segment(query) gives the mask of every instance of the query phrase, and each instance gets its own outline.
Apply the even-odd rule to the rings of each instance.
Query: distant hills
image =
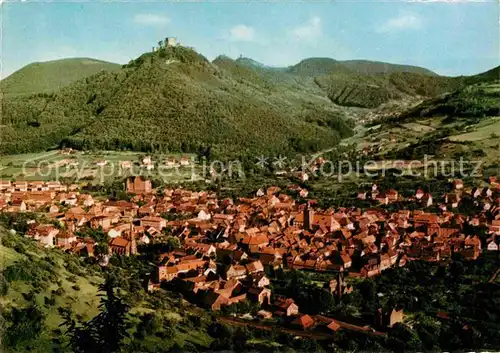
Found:
[[[418,66],[404,65],[365,60],[354,60],[340,61],[330,58],[311,58],[305,59],[293,66],[279,68],[266,66],[249,58],[240,58],[235,61],[240,65],[250,67],[262,75],[283,81],[297,79],[297,76],[306,83],[308,78],[312,78],[317,86],[321,88],[332,102],[337,105],[347,107],[375,108],[390,101],[396,101],[411,97],[418,97],[427,98],[453,91],[472,83],[492,80],[498,77],[498,68],[475,76],[446,77],[438,75],[432,71]]]
[[[147,151],[158,149],[172,151],[195,152],[202,146],[212,146],[215,155],[246,155],[258,153],[281,153],[314,151],[330,147],[352,133],[353,121],[361,109],[375,108],[385,103],[411,97],[435,97],[460,88],[470,83],[494,79],[495,71],[475,76],[453,78],[439,76],[428,70],[417,67],[366,61],[341,62],[328,58],[311,58],[286,68],[270,67],[247,58],[232,59],[222,55],[211,62],[192,49],[181,46],[165,48],[144,54],[123,67],[90,59],[72,59],[29,65],[0,82],[6,97],[3,103],[0,149],[0,153],[16,153],[37,151],[59,146],[69,146],[80,149],[125,149]]]
[[[345,74],[353,72],[340,62],[330,58],[310,58],[300,61],[299,63],[288,68],[286,72],[302,76],[314,76],[312,77],[328,75],[335,73],[345,73]]]
[[[393,64],[384,62],[363,60],[348,60],[346,61],[340,61],[343,65],[352,70],[360,73],[369,74],[385,73],[402,72],[412,73],[433,76],[439,76],[432,71],[425,68],[420,67],[416,66],[406,65]]]
[[[85,58],[71,58],[44,62],[40,62],[29,64],[0,81],[0,90],[4,93],[10,96],[30,95],[31,94],[53,92],[78,80],[95,74],[102,70],[113,71],[119,70],[121,65],[100,60]]]

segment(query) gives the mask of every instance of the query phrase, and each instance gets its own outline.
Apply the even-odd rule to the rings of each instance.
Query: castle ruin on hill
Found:
[[[162,48],[176,47],[176,46],[180,45],[180,42],[178,42],[176,37],[167,37],[163,40],[160,40],[158,43],[158,47],[153,46],[152,51],[154,52]]]

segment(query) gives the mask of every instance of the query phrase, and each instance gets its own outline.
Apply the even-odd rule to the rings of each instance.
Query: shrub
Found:
[[[65,292],[65,290],[61,287],[60,286],[57,290],[53,290],[52,293],[54,295],[58,296],[62,296]]]
[[[31,258],[33,259],[19,261],[7,267],[4,271],[4,275],[8,282],[16,281],[17,280],[38,282],[39,287],[44,287],[47,282],[52,282],[57,280],[57,275],[53,266],[42,260],[38,260]]]
[[[8,292],[9,286],[8,282],[3,275],[0,274],[0,296],[5,296]]]
[[[26,346],[39,336],[43,329],[45,324],[45,315],[39,307],[34,304],[26,308],[18,308],[14,307],[8,316],[8,321],[10,324],[5,331],[4,339],[1,343],[6,347],[10,347],[14,351],[20,351],[31,350]]]
[[[84,276],[85,274],[85,272],[81,270],[80,266],[75,262],[79,260],[77,259],[69,259],[65,264],[66,269],[73,274],[79,276]]]
[[[44,302],[46,306],[52,306],[56,304],[56,301],[54,297],[48,298],[50,297],[44,297]]]
[[[33,291],[31,291],[27,293],[22,293],[23,298],[27,301],[31,302],[35,302],[36,298],[36,293]]]
[[[19,253],[21,254],[25,254],[26,252],[26,248],[23,244],[19,243],[14,246],[14,250]]]

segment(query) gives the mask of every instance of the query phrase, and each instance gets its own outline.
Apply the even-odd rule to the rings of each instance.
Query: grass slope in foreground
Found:
[[[64,311],[70,311],[73,318],[80,322],[87,322],[103,311],[99,308],[102,292],[99,288],[106,278],[112,278],[117,293],[130,308],[126,316],[128,337],[121,343],[123,352],[150,352],[207,349],[213,339],[205,332],[210,320],[207,314],[165,291],[149,294],[142,289],[142,279],[145,269],[138,259],[114,257],[106,269],[102,269],[91,259],[86,259],[65,253],[61,250],[41,248],[36,242],[21,235],[13,234],[0,226],[0,265],[3,271],[0,277],[0,299],[2,327],[0,334],[2,345],[2,352],[72,352],[69,342],[66,326],[61,326],[64,320],[62,315]],[[15,227],[22,228],[26,219],[15,219]]]

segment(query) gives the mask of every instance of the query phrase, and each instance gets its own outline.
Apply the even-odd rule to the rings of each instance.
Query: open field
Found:
[[[418,132],[430,132],[435,130],[436,129],[428,125],[422,124],[424,123],[410,122],[410,123],[402,124],[402,126],[411,130]]]
[[[80,181],[105,182],[123,178],[129,175],[143,175],[155,179],[161,179],[167,182],[180,182],[200,179],[200,172],[202,168],[194,161],[194,156],[186,154],[157,154],[151,155],[155,169],[147,170],[141,161],[145,154],[136,152],[103,151],[95,152],[76,152],[69,154],[62,154],[57,151],[46,152],[3,156],[0,157],[0,177],[3,179],[46,180],[70,179],[76,182]],[[178,162],[182,156],[189,158],[189,165],[183,166],[177,165],[166,167],[165,160],[173,157]],[[123,168],[122,162],[130,162],[130,167]]]
[[[497,134],[496,140],[500,139],[500,117],[496,117],[480,122],[482,123],[477,124],[470,128],[471,132],[466,132],[462,134],[452,136],[449,138],[453,141],[477,141],[492,138],[492,134]]]

